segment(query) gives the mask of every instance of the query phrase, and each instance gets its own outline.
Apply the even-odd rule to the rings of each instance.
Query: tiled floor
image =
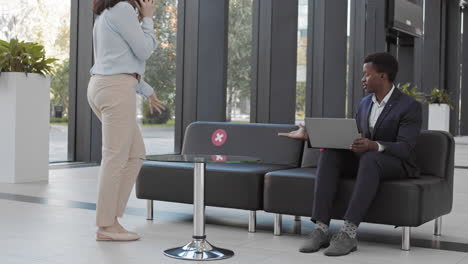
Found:
[[[53,264],[130,263],[188,263],[163,256],[163,250],[184,244],[190,240],[192,229],[192,206],[159,202],[155,204],[155,221],[145,221],[145,201],[136,199],[133,194],[129,204],[128,213],[122,220],[125,226],[140,233],[143,237],[141,241],[124,243],[114,242],[95,242],[94,237],[94,205],[96,193],[96,181],[97,167],[50,170],[50,183],[18,184],[0,184],[0,207],[2,211],[0,222],[2,237],[0,241],[0,264],[41,264],[48,263]],[[258,232],[251,234],[247,232],[247,212],[239,210],[207,208],[207,230],[208,240],[216,246],[228,248],[235,252],[235,256],[220,263],[360,263],[421,263],[468,264],[468,254],[463,252],[415,247],[409,252],[399,250],[400,229],[390,226],[363,224],[359,232],[360,243],[358,251],[346,257],[334,258],[325,257],[322,253],[303,254],[296,251],[304,238],[304,234],[313,227],[308,219],[302,218],[302,235],[292,234],[293,217],[285,216],[283,224],[285,234],[278,237],[272,235],[272,215],[265,213],[258,213]],[[465,248],[468,244],[468,205],[468,169],[456,169],[453,212],[443,219],[443,236],[439,239]],[[416,242],[432,241],[432,222],[413,229],[412,239]],[[341,221],[334,221],[332,228],[337,229]],[[366,241],[390,241],[375,243]]]

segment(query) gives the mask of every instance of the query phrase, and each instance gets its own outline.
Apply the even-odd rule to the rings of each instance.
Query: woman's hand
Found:
[[[165,106],[165,104],[158,99],[155,93],[152,94],[152,95],[148,97],[150,112],[152,115],[155,109],[157,111],[161,114],[163,110],[165,110],[164,104]]]
[[[308,140],[308,135],[305,127],[301,124],[299,124],[299,129],[297,130],[286,133],[278,133],[278,136],[285,136],[293,139],[297,139]]]
[[[142,17],[146,17],[153,18],[155,9],[154,0],[136,0],[135,3]]]

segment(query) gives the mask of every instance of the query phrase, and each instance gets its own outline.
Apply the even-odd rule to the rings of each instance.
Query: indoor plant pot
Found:
[[[0,122],[2,126],[0,130],[0,182],[7,183],[18,183],[48,180],[49,136],[50,78],[45,73],[50,73],[50,65],[55,59],[45,59],[45,54],[42,46],[34,43],[26,43],[11,39],[10,43],[4,41],[0,42]],[[21,60],[12,61],[13,55],[17,58],[25,57]]]
[[[432,90],[430,95],[428,95],[426,100],[429,105],[428,124],[428,129],[431,130],[449,131],[450,127],[450,112],[451,108],[450,101],[450,97],[448,93],[444,90],[440,90],[436,88]]]
[[[429,108],[428,129],[431,130],[436,130],[447,131],[448,133],[450,126],[450,106],[447,104],[436,104],[432,103],[434,104],[429,104]]]

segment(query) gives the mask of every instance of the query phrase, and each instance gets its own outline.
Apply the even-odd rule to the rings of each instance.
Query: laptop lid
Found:
[[[305,118],[305,123],[311,146],[315,148],[344,149],[349,149],[351,145],[358,136],[358,131],[355,119],[331,118]]]

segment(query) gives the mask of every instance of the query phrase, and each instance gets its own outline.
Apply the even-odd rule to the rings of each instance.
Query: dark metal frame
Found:
[[[297,40],[298,0],[254,0],[253,13],[253,48],[251,106],[250,122],[258,123],[294,123],[295,119],[296,96]]]
[[[346,94],[347,42],[347,1],[341,0],[309,0],[309,16],[307,68],[306,101],[306,116],[313,117],[320,117],[341,118],[345,117]]]
[[[442,6],[442,0],[425,1],[425,17],[424,36],[422,41],[418,40],[415,44],[416,51],[415,76],[415,83],[423,93],[428,93],[435,88],[443,88],[441,73],[443,57],[442,42]],[[423,109],[423,128],[427,128],[428,118],[428,109],[426,105]]]
[[[460,97],[461,95],[461,104],[460,109],[461,113],[460,124],[460,135],[468,135],[468,33],[463,34],[462,47],[463,51],[462,60],[462,83]],[[465,8],[463,11],[463,32],[468,32],[468,9]]]
[[[101,126],[99,121],[90,108],[87,101],[87,87],[90,76],[89,72],[93,62],[92,33],[94,18],[91,1],[71,1],[70,69],[69,76],[69,116],[68,139],[68,159],[72,161],[87,162],[100,162],[101,158]]]
[[[175,151],[180,153],[186,126],[195,121],[226,121],[226,93],[227,71],[227,37],[229,0],[179,0],[177,44],[177,70],[176,93]]]
[[[369,53],[387,51],[389,48],[386,41],[386,26],[385,22],[386,14],[386,1],[376,0],[351,0],[351,27],[350,38],[349,67],[348,90],[348,117],[354,117],[356,113],[356,107],[364,95],[361,82],[362,76],[362,67],[364,59]]]
[[[454,135],[460,135],[459,127],[460,129],[459,120],[459,111],[460,107],[459,103],[460,95],[460,67],[461,45],[460,47],[461,39],[461,14],[458,1],[453,1],[447,0],[443,2],[443,21],[445,21],[442,28],[443,42],[445,46],[443,49],[445,58],[442,64],[442,68],[444,71],[442,75],[444,82],[444,87],[449,93],[454,107],[450,114],[450,132]]]

